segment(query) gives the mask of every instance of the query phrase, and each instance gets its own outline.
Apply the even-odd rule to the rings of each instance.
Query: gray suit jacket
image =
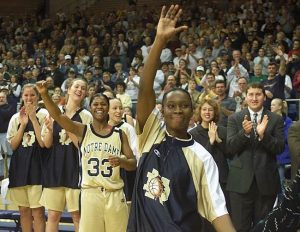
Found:
[[[250,138],[245,136],[242,123],[246,114],[250,119],[250,114],[247,108],[239,112],[232,115],[228,118],[227,135],[227,148],[232,158],[230,162],[228,179],[227,184],[227,190],[230,191],[240,193],[247,193],[255,177],[259,190],[262,195],[275,195],[280,189],[280,182],[277,168],[276,155],[282,152],[284,148],[284,128],[283,121],[280,116],[273,113],[265,109],[263,110],[262,117],[268,114],[269,121],[263,139],[259,142],[254,136],[254,132],[251,133]]]
[[[289,129],[288,134],[288,143],[290,151],[291,157],[292,179],[296,176],[296,174],[298,167],[300,164],[300,121],[296,121]]]

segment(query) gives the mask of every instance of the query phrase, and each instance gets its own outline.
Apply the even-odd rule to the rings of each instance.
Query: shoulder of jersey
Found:
[[[194,140],[194,141],[193,145],[189,146],[188,148],[194,152],[199,159],[203,161],[208,159],[212,158],[212,155],[199,143]]]

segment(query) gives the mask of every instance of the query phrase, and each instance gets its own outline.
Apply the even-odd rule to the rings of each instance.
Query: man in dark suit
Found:
[[[288,141],[291,157],[291,175],[292,179],[294,179],[298,168],[300,164],[300,120],[296,122],[289,128],[288,135]]]
[[[257,222],[265,217],[273,207],[277,194],[280,189],[280,184],[279,175],[276,162],[276,154],[281,153],[284,147],[284,143],[283,122],[281,117],[269,111],[262,106],[266,97],[263,85],[259,83],[253,83],[248,86],[246,94],[246,100],[248,107],[241,111],[230,116],[228,120],[227,133],[227,142],[228,150],[232,157],[230,162],[230,166],[227,184],[227,190],[229,191],[231,207],[232,218],[234,225],[238,232],[248,232]]]

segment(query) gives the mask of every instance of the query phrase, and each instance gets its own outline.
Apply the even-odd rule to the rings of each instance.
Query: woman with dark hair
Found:
[[[96,231],[108,231],[121,232],[125,231],[128,220],[128,211],[123,190],[124,183],[120,175],[120,167],[129,170],[135,170],[136,166],[136,161],[130,148],[127,137],[121,130],[108,124],[109,98],[102,94],[96,94],[91,98],[90,105],[91,113],[93,116],[93,123],[86,125],[82,123],[73,121],[59,110],[48,95],[46,86],[44,81],[37,83],[37,87],[41,95],[45,105],[53,119],[63,128],[76,136],[81,152],[81,171],[82,175],[81,182],[81,196],[80,200],[81,210],[81,215],[79,227],[79,232]]]
[[[145,65],[143,75],[140,82],[140,89],[138,97],[137,112],[138,151],[141,156],[139,162],[133,196],[128,228],[128,232],[153,231],[157,232],[174,231],[200,231],[202,227],[202,216],[210,221],[218,232],[235,232],[226,208],[225,199],[219,184],[218,169],[212,157],[200,144],[193,140],[192,136],[187,131],[190,120],[193,114],[192,99],[187,91],[177,88],[172,89],[164,94],[162,102],[162,113],[155,108],[156,98],[153,86],[155,76],[159,63],[159,58],[162,50],[173,36],[187,28],[186,26],[174,27],[181,14],[181,10],[178,5],[171,5],[168,11],[163,7],[157,28],[156,36]],[[162,114],[164,118],[163,123],[161,119]]]

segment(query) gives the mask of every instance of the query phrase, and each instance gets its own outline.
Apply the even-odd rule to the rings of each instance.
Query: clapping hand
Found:
[[[25,107],[22,107],[20,111],[19,118],[19,122],[20,120],[21,125],[26,126],[29,120],[28,117],[27,113],[26,115]]]
[[[26,114],[32,122],[34,120],[36,119],[36,106],[34,104],[30,104],[30,103],[26,105],[25,106],[25,110]]]
[[[242,123],[242,127],[243,125],[244,132],[246,135],[250,135],[252,128],[252,123],[249,119],[248,121],[248,116],[246,115],[245,114],[244,119]]]
[[[211,145],[214,144],[218,136],[217,135],[217,127],[216,123],[212,121],[212,122],[209,123],[208,132],[209,140]]]
[[[267,125],[269,120],[267,115],[264,115],[263,119],[262,119],[260,123],[259,121],[256,129],[260,139],[262,139],[264,135],[265,129],[266,131]]]

